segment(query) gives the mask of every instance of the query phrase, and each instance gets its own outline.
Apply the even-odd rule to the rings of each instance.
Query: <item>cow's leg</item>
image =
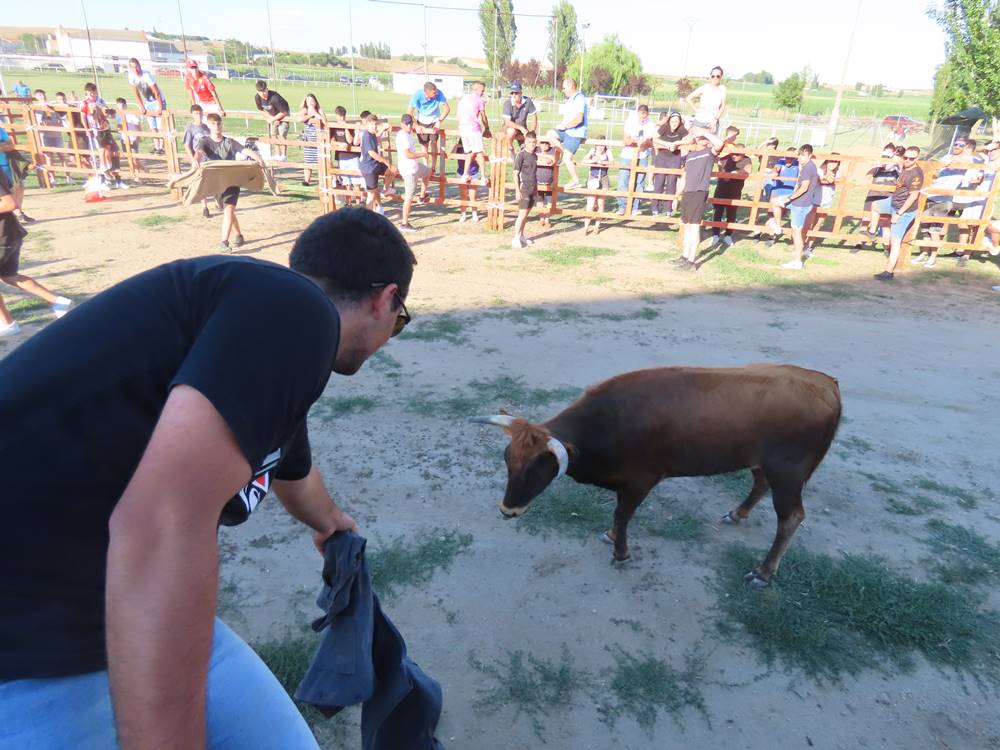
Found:
[[[763,469],[760,466],[751,468],[753,476],[753,485],[748,495],[741,505],[727,513],[723,518],[723,522],[733,523],[734,524],[746,519],[755,506],[763,496],[769,490],[770,486]]]
[[[617,491],[617,504],[614,513],[613,527],[607,532],[607,536],[614,544],[613,559],[620,562],[627,560],[630,556],[627,543],[627,526],[635,511],[647,495],[651,487],[628,487]]]
[[[751,585],[764,586],[777,570],[781,560],[796,530],[805,518],[805,513],[802,501],[802,491],[805,479],[770,476],[770,480],[772,488],[773,502],[778,521],[776,535],[771,548],[759,568],[750,575]]]

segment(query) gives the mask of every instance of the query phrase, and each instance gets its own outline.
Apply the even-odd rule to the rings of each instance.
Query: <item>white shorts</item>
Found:
[[[482,153],[484,150],[484,143],[482,131],[476,131],[470,128],[462,127],[460,133],[463,148],[466,154]]]
[[[208,103],[202,102],[198,102],[199,106],[201,106],[202,110],[205,115],[213,113],[217,114],[221,114],[221,109],[218,104],[213,101]]]
[[[347,175],[342,174],[337,176],[341,184],[346,187],[351,186],[364,187],[364,180],[363,176]],[[338,165],[340,169],[347,170],[360,170],[360,157],[354,157],[352,158],[339,160]]]

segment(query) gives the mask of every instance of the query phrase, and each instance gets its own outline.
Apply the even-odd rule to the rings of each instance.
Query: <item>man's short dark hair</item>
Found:
[[[739,135],[740,129],[735,126],[731,125],[726,128],[725,132],[727,135]]]
[[[347,111],[345,107],[337,105],[334,110],[335,114],[342,117],[346,117]]]
[[[377,123],[379,119],[377,115],[370,112],[366,117],[363,118],[363,122],[366,124]]]
[[[638,106],[637,111],[639,112],[648,114],[649,113],[649,109],[647,105],[642,104]]]
[[[524,133],[526,139],[530,138],[533,139],[537,139],[537,135],[536,131],[532,130],[529,130]]]
[[[64,98],[66,97],[65,93],[61,91],[57,91],[55,95],[56,97],[60,97],[60,96]]]
[[[134,63],[139,66],[141,67],[141,64],[137,58],[133,57],[131,58],[130,58],[128,62],[129,64]]]
[[[360,300],[373,293],[379,284],[398,284],[400,299],[407,297],[416,259],[406,240],[394,224],[383,216],[361,207],[345,207],[318,217],[297,237],[290,254],[289,265],[294,270],[315,279],[332,299],[352,302]]]
[[[978,142],[974,139],[970,138],[966,139],[966,147],[971,146],[975,149],[978,145]]]
[[[363,121],[372,113],[368,110],[364,110],[359,114],[359,118],[362,122]]]
[[[127,101],[124,97],[119,97],[115,99],[117,105],[118,104],[123,106],[123,107],[127,105]]]
[[[216,122],[222,125],[222,120],[221,116],[217,113],[209,113],[206,117],[207,121]]]
[[[710,70],[710,74],[715,72],[717,70],[721,76],[725,75],[724,74],[723,68],[720,66],[715,66]]]
[[[46,93],[43,89],[36,89],[34,92],[34,94],[41,94],[45,97]]]
[[[800,154],[807,154],[811,156],[813,155],[814,151],[813,147],[809,144],[802,144],[798,150]]]
[[[910,146],[904,149],[904,153],[914,152],[918,156],[920,155],[921,151],[920,147],[914,146]]]
[[[198,104],[192,104],[189,111],[193,113],[198,112],[203,112],[203,108]]]
[[[423,86],[423,90],[426,92],[437,91],[437,86],[433,82],[427,81]]]
[[[97,88],[96,84],[92,82],[88,82],[83,86],[84,90],[89,92],[91,91],[96,92]]]
[[[883,146],[882,151],[890,150],[891,148],[894,152],[896,147],[894,143],[890,142],[888,142]]]
[[[268,88],[266,81],[262,80],[257,80],[255,85],[256,91],[261,92],[266,91]]]

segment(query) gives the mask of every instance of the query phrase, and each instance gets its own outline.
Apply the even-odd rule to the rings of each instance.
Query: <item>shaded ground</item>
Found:
[[[365,532],[389,613],[407,638],[411,653],[444,686],[446,706],[439,733],[449,747],[493,749],[517,747],[988,748],[1000,745],[993,680],[998,669],[996,644],[975,640],[996,625],[1000,540],[994,465],[1000,427],[992,414],[1000,362],[995,346],[1000,297],[989,290],[1000,278],[992,263],[907,273],[888,286],[870,280],[883,261],[880,253],[822,249],[800,275],[779,269],[789,250],[744,242],[686,276],[664,264],[677,251],[674,232],[613,228],[588,241],[561,221],[530,250],[512,251],[508,237],[453,223],[451,215],[422,213],[413,243],[420,261],[409,301],[415,323],[353,378],[334,377],[311,418],[316,459],[336,494]],[[631,536],[633,561],[615,568],[597,533],[610,522],[612,498],[562,480],[524,518],[505,523],[495,510],[505,479],[500,432],[465,423],[464,416],[504,407],[530,417],[547,418],[587,385],[626,370],[663,364],[734,365],[756,361],[790,362],[827,371],[841,381],[846,416],[833,448],[806,491],[807,520],[773,589],[748,600],[732,585],[748,560],[764,554],[775,523],[766,501],[740,529],[715,524],[749,486],[744,476],[677,480],[661,485],[638,511]],[[82,297],[157,262],[212,252],[218,226],[150,191],[139,190],[92,208],[77,193],[29,195],[26,208],[39,218],[24,253],[24,269],[63,293]],[[270,501],[243,527],[223,532],[221,615],[250,640],[276,647],[291,681],[312,645],[303,629],[313,616],[319,562],[307,535]],[[316,213],[316,202],[293,196],[240,200],[248,254],[283,262],[296,234]],[[356,746],[357,711],[316,726],[327,747]],[[11,294],[22,322],[44,312]],[[864,589],[875,585],[895,599],[865,600]],[[955,643],[969,647],[962,662]]]

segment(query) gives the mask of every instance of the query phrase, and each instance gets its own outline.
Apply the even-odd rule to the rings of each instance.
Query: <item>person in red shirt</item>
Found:
[[[205,115],[215,113],[225,118],[226,113],[220,101],[214,85],[206,73],[200,70],[197,61],[190,58],[187,62],[188,70],[184,78],[184,84],[191,98],[191,103],[200,105]]]

